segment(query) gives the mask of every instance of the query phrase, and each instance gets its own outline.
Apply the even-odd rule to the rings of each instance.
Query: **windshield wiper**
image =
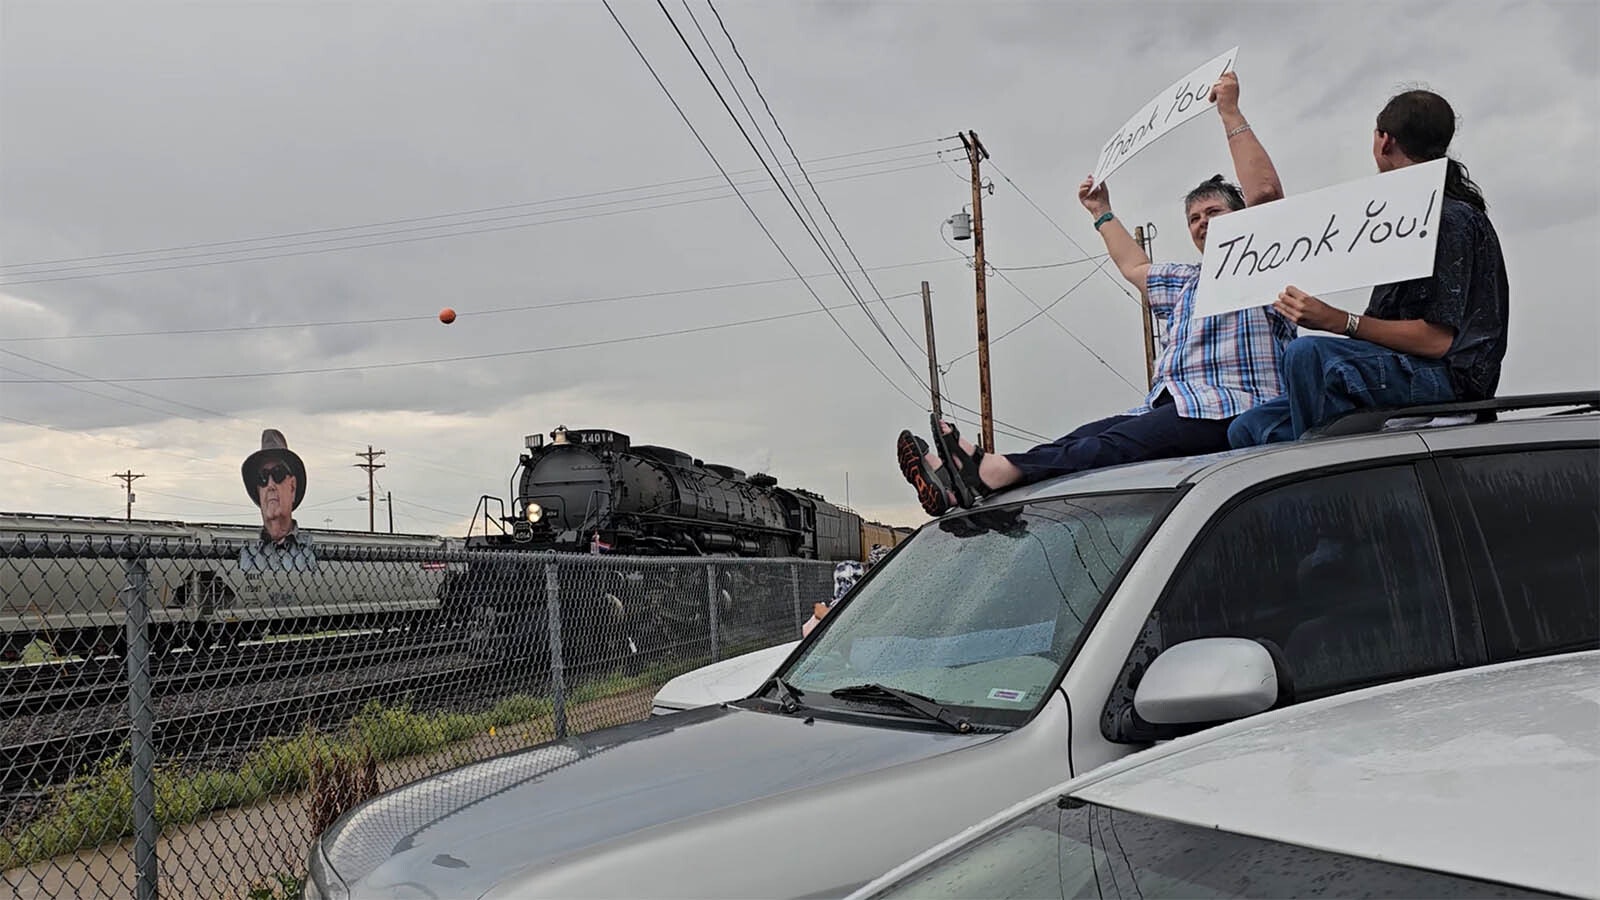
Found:
[[[793,686],[780,676],[775,675],[762,686],[760,693],[765,694],[769,688],[774,688],[782,713],[792,713],[806,706],[798,699],[805,692]]]
[[[968,733],[973,730],[970,721],[953,713],[947,708],[928,697],[875,683],[867,683],[838,688],[830,692],[830,696],[842,699],[870,699],[891,701],[941,723],[958,733]]]

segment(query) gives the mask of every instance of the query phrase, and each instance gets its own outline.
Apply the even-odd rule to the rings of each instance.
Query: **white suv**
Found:
[[[753,697],[570,738],[404,786],[355,809],[323,835],[310,855],[311,896],[644,896],[751,897],[842,896],[925,847],[1044,788],[1167,738],[1302,700],[1394,680],[1600,644],[1600,416],[1592,412],[1459,426],[1320,438],[1202,458],[1159,461],[1085,473],[998,494],[978,508],[932,521],[866,577]],[[1558,399],[1597,407],[1600,393]]]

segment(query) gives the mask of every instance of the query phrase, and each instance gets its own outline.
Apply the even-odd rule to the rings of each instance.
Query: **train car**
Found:
[[[882,523],[863,520],[861,524],[861,545],[863,549],[863,562],[874,545],[879,545],[891,549],[909,538],[915,532],[911,527],[893,526]]]
[[[665,556],[732,556],[837,560],[862,558],[860,517],[809,491],[780,487],[772,476],[704,462],[674,448],[633,444],[627,434],[605,429],[568,429],[562,426],[545,435],[530,435],[511,479],[515,491],[509,516],[499,498],[482,497],[467,539],[468,546]],[[491,504],[498,504],[499,517],[491,515]]]
[[[270,634],[302,633],[332,628],[387,626],[437,612],[448,566],[442,559],[449,544],[441,537],[305,529],[313,548],[324,557],[362,555],[358,548],[437,550],[440,558],[383,559],[380,552],[371,560],[319,560],[313,572],[245,572],[238,551],[260,534],[257,526],[15,513],[0,513],[0,655],[15,656],[23,647],[42,641],[63,656],[115,651],[123,640],[123,591],[130,580],[125,561],[112,552],[127,542],[153,550],[142,555],[152,636],[159,650],[181,645],[200,650],[217,640],[228,643]]]

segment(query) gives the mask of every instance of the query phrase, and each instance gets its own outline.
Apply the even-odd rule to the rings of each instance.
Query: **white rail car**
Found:
[[[0,513],[0,655],[15,657],[24,647],[42,642],[63,656],[114,652],[123,640],[124,592],[130,581],[127,561],[116,552],[129,545],[144,548],[137,554],[146,573],[149,620],[158,648],[185,646],[196,649],[274,634],[292,634],[344,628],[385,627],[425,620],[439,608],[439,589],[449,568],[444,555],[459,544],[437,536],[306,529],[318,562],[310,571],[244,571],[239,551],[259,537],[257,526],[15,513]]]

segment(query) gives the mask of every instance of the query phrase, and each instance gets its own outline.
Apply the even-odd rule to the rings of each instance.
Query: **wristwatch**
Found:
[[[1344,333],[1347,337],[1354,338],[1360,324],[1361,317],[1353,313],[1347,313],[1347,320]]]

